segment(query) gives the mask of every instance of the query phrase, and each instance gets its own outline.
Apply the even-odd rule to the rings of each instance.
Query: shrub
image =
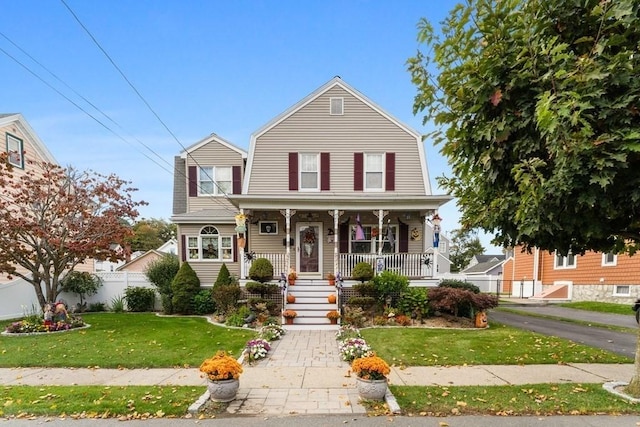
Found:
[[[225,263],[223,263],[219,271],[215,282],[213,286],[215,287],[219,285],[226,285],[233,284],[234,280],[229,271]]]
[[[395,307],[401,294],[407,290],[409,286],[409,282],[408,278],[395,272],[386,270],[371,280],[376,290],[379,299],[394,307]]]
[[[127,287],[125,290],[124,297],[128,311],[135,312],[146,312],[153,311],[155,299],[155,290],[150,288],[138,287]]]
[[[276,316],[280,314],[279,306],[275,301],[262,298],[250,298],[247,302],[250,309],[256,312],[260,311],[258,305],[263,305],[269,315]]]
[[[256,258],[253,262],[250,268],[249,273],[249,277],[253,280],[263,283],[269,281],[273,279],[273,265],[268,259],[264,258]]]
[[[269,283],[253,282],[246,282],[245,288],[249,293],[256,294],[260,294],[260,298],[264,298],[268,295],[277,293],[280,289],[278,285]]]
[[[362,283],[366,282],[374,277],[374,271],[372,266],[367,262],[358,262],[355,266],[352,272],[352,277],[354,280],[358,280]]]
[[[245,324],[245,320],[251,313],[248,307],[242,306],[235,310],[228,315],[225,324],[231,326],[241,327]]]
[[[479,287],[471,283],[459,280],[449,279],[445,279],[440,282],[438,286],[443,287],[468,290],[476,294],[480,293]]]
[[[237,303],[241,296],[242,292],[238,284],[228,284],[226,285],[217,285],[212,290],[212,294],[215,304],[217,312],[221,314],[227,314],[236,308]]]
[[[429,290],[428,294],[429,300],[429,304],[432,309],[450,313],[458,317],[466,317],[473,318],[475,311],[484,310],[498,306],[498,299],[494,295],[484,294],[475,294],[474,292],[464,289],[439,287]]]
[[[360,328],[363,327],[367,319],[366,315],[364,311],[361,307],[353,307],[348,305],[344,307],[342,315],[343,323],[351,325],[356,328]]]
[[[364,310],[368,310],[372,308],[376,303],[376,299],[372,297],[352,297],[348,299],[347,305],[354,307],[359,307]]]
[[[123,296],[121,295],[116,295],[118,296],[114,296],[111,300],[111,310],[116,313],[120,313],[124,312],[125,304],[125,300]]]
[[[96,302],[88,305],[88,307],[87,311],[92,312],[103,312],[107,310],[107,305],[103,302]]]
[[[366,282],[364,283],[360,283],[353,286],[354,291],[359,295],[363,297],[370,297],[377,298],[377,293],[376,288],[372,282]]]
[[[408,288],[401,296],[398,303],[398,307],[401,312],[418,320],[421,320],[428,316],[429,312],[429,307],[427,294],[427,290],[424,288]]]
[[[149,281],[155,286],[161,298],[162,308],[165,314],[173,314],[172,298],[173,298],[172,282],[180,268],[178,257],[172,254],[166,254],[160,258],[149,263],[145,270],[145,275]]]
[[[172,300],[173,312],[180,314],[192,314],[194,310],[193,307],[193,299],[200,289],[200,281],[195,272],[189,264],[188,262],[183,262],[178,272],[172,282],[172,289],[173,295]]]
[[[194,313],[198,315],[203,315],[210,314],[215,312],[215,304],[212,295],[212,291],[209,289],[201,289],[194,297],[193,303]]]
[[[79,306],[77,311],[84,311],[86,304],[84,301],[85,296],[90,296],[96,294],[99,288],[103,285],[99,276],[86,272],[72,271],[65,276],[61,283],[61,290],[65,292],[75,293],[79,296],[80,300]]]

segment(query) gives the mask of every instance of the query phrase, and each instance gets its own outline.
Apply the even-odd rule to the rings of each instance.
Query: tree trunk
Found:
[[[636,346],[635,360],[634,365],[634,374],[629,384],[626,388],[626,393],[634,397],[640,397],[640,326],[638,329],[638,338]]]

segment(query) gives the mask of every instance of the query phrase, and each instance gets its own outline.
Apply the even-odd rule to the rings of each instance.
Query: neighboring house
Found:
[[[115,271],[140,272],[145,272],[148,264],[161,258],[167,254],[177,255],[177,242],[175,239],[171,239],[166,242],[157,249],[144,252],[140,251],[141,253],[134,257],[133,253],[130,261],[118,267]]]
[[[468,265],[461,273],[467,275],[481,275],[500,276],[502,273],[502,267],[505,260],[505,255],[474,255]]]
[[[508,254],[503,269],[503,291],[517,297],[528,297],[544,300],[603,301],[621,303],[630,303],[640,297],[640,257],[624,255],[606,254],[595,252],[588,252],[581,256],[577,255],[562,256],[535,248],[530,254],[517,248]]]
[[[248,153],[214,133],[185,149],[175,160],[174,197],[172,221],[177,225],[178,251],[181,261],[189,261],[204,287],[212,285],[222,264],[226,264],[231,273],[245,279],[253,258],[264,257],[272,261],[276,278],[290,269],[296,270],[300,279],[321,279],[331,272],[340,273],[348,280],[356,263],[366,261],[380,269],[393,269],[415,280],[434,278],[434,254],[437,255],[438,273],[449,271],[448,243],[441,238],[441,250],[434,250],[431,219],[439,207],[452,198],[446,195],[432,195],[422,135],[400,122],[355,89],[336,77],[251,134]],[[246,223],[236,217],[239,212],[246,216]]]
[[[117,270],[118,268],[126,263],[126,260],[120,260],[115,262],[108,260],[92,260],[93,264],[93,272],[112,272]],[[110,245],[110,249],[115,251],[120,254],[124,252],[124,250],[120,244],[115,243]],[[129,256],[132,257],[133,253]]]

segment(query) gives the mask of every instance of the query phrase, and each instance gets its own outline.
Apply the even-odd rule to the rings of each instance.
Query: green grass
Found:
[[[452,330],[417,328],[377,328],[365,329],[361,331],[363,337],[376,353],[390,363],[401,366],[476,365],[484,364],[489,365],[504,364],[508,365],[523,364],[592,363],[633,363],[632,359],[555,337],[551,337],[502,325],[492,322],[490,329]]]
[[[589,311],[609,313],[625,315],[633,315],[634,313],[632,309],[630,304],[623,304],[600,302],[583,301],[579,302],[575,302],[561,303],[557,305],[564,307]]]
[[[536,384],[532,385],[484,386],[389,386],[402,410],[404,415],[420,416],[469,415],[475,414],[492,415],[575,415],[600,414],[640,414],[640,405],[631,403],[604,390],[601,384]]]
[[[79,386],[11,386],[0,388],[0,416],[34,415],[39,416],[59,416],[63,414],[70,418],[103,418],[122,417],[122,419],[135,419],[173,417],[181,417],[186,415],[188,407],[203,393],[203,387],[183,386]]]
[[[196,367],[218,350],[230,351],[234,356],[239,356],[247,341],[255,336],[255,331],[222,327],[210,324],[202,317],[161,317],[151,313],[99,313],[83,315],[84,320],[92,326],[86,329],[46,334],[39,334],[27,336],[0,336],[0,367],[70,367],[133,368]],[[0,326],[4,329],[8,322]]]

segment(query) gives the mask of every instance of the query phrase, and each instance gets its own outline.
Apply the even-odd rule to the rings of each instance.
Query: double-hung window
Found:
[[[379,230],[377,226],[367,225],[362,225],[363,233],[362,239],[356,240],[358,236],[357,225],[352,227],[351,234],[351,253],[378,253],[380,244]],[[396,253],[398,242],[398,231],[396,225],[383,226],[382,245],[382,253]],[[393,242],[389,242],[389,232],[387,227],[390,227]]]
[[[319,153],[302,153],[299,155],[300,163],[300,190],[319,190]]]
[[[570,253],[566,256],[562,256],[560,253],[556,253],[555,261],[554,265],[555,269],[576,268],[576,256]]]
[[[230,194],[232,191],[232,167],[200,167],[198,170],[198,195],[219,195]]]
[[[617,264],[617,255],[614,253],[603,253],[602,256],[602,261],[601,265],[604,266],[616,266]]]
[[[8,162],[12,165],[19,168],[24,169],[23,145],[23,141],[13,135],[7,134],[6,137],[6,148],[8,155]]]
[[[232,259],[233,255],[232,237],[228,236],[222,236],[216,227],[210,226],[204,226],[201,230],[198,236],[190,236],[187,240],[189,260],[210,260],[219,261]]]
[[[365,153],[364,158],[365,190],[379,191],[384,190],[384,153]]]

